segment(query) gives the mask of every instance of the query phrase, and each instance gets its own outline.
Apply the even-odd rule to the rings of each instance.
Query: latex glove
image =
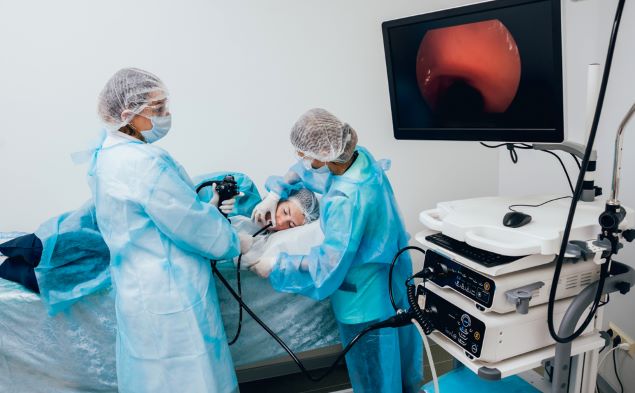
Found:
[[[259,276],[264,279],[268,278],[277,260],[277,257],[263,257],[254,264],[249,268],[253,272]]]
[[[217,207],[220,211],[226,215],[230,214],[234,209],[236,201],[236,197],[240,197],[245,194],[241,192],[236,196],[230,199],[223,201],[220,206],[218,204],[220,197],[216,189],[216,183],[212,183],[212,189],[213,195],[209,203]]]
[[[226,200],[222,202],[220,207],[218,207],[220,211],[224,213],[226,215],[228,215],[234,211],[235,206],[237,198],[240,197],[244,196],[244,192],[240,192],[238,195],[233,197],[233,198]]]
[[[249,250],[254,242],[254,238],[250,235],[243,233],[238,233],[239,240],[240,244],[240,250],[241,254],[246,254]]]
[[[263,226],[268,224],[267,215],[269,213],[269,220],[275,227],[276,225],[275,218],[277,206],[281,197],[274,192],[270,192],[263,201],[256,205],[252,213],[252,219],[258,223]]]
[[[284,175],[283,180],[288,184],[294,184],[300,181],[301,180],[300,176],[294,171],[290,170]]]

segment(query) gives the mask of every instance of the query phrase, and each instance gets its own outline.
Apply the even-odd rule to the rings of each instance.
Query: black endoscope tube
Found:
[[[242,300],[242,295],[241,274],[240,270],[242,257],[242,253],[238,257],[236,268],[237,285],[238,291],[238,295]],[[240,335],[242,327],[243,313],[243,309],[239,303],[239,317],[237,329],[235,334],[233,338],[229,343],[230,346],[234,344],[238,339]],[[269,228],[274,224],[270,223],[268,225],[262,228],[255,233],[252,237],[256,237]]]
[[[228,290],[233,297],[238,301],[241,307],[281,346],[298,366],[303,374],[310,380],[314,382],[320,381],[333,371],[337,365],[341,362],[344,357],[361,338],[370,331],[385,327],[385,321],[374,324],[367,327],[357,334],[348,344],[329,368],[321,375],[317,377],[312,376],[298,357],[279,336],[268,327],[242,300],[220,272],[216,266],[216,261],[211,261],[211,265],[214,273]]]
[[[422,248],[414,246],[406,246],[399,250],[394,257],[391,263],[389,271],[388,282],[389,297],[394,311],[398,312],[398,308],[394,299],[392,288],[392,280],[394,267],[399,257],[405,252],[409,250],[416,250],[425,255],[426,252]]]
[[[552,283],[549,295],[548,308],[548,325],[549,331],[553,339],[560,343],[568,343],[580,336],[592,320],[595,314],[603,292],[605,279],[608,274],[608,266],[602,268],[597,290],[592,308],[582,325],[572,335],[565,337],[560,337],[555,330],[553,314],[557,287],[560,276],[565,254],[574,217],[578,201],[582,193],[583,184],[597,132],[600,117],[602,110],[618,32],[624,6],[625,0],[619,0],[611,33],[602,80],[592,124],[576,185],[574,195],[572,199],[560,248],[556,261]],[[605,264],[610,264],[610,254],[606,259]]]

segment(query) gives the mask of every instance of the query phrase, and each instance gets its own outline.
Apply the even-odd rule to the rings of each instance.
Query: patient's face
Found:
[[[296,227],[299,226],[304,225],[305,221],[305,218],[303,213],[296,203],[287,200],[279,203],[277,207],[276,214],[276,226],[271,229],[278,231]]]

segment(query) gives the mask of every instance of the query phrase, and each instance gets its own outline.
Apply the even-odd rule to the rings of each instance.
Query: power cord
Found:
[[[558,200],[571,198],[571,196],[562,196],[564,197],[560,197],[549,200],[539,204],[534,205],[526,204],[516,204],[510,205],[509,204],[508,209],[513,212],[518,212],[512,208],[517,207],[539,207],[551,202],[557,201]]]
[[[516,150],[517,149],[525,150],[530,149],[532,149],[532,147],[527,147],[527,146],[523,144],[507,143],[503,143],[496,145],[489,145],[485,143],[481,142],[480,143],[481,145],[488,148],[498,148],[504,146],[506,146],[510,154],[510,159],[515,165],[518,161],[518,156]]]
[[[515,165],[518,161],[518,155],[515,149],[526,150],[533,150],[533,146],[523,143],[503,143],[495,145],[489,145],[480,141],[481,145],[488,148],[498,148],[504,146],[506,146],[509,151],[511,160]],[[540,150],[553,156],[557,159],[561,166],[567,179],[572,195],[574,192],[574,188],[569,174],[560,156],[553,152],[544,150]],[[572,155],[575,158],[579,168],[580,168],[580,164],[578,162],[576,157]]]
[[[580,161],[578,157],[572,153],[569,153],[570,155],[574,160],[579,170],[580,168],[581,170],[581,165]]]
[[[613,356],[612,354],[613,360],[614,372],[617,380],[620,386],[620,393],[624,393],[624,387],[620,377],[617,369],[616,352],[613,352]]]
[[[564,172],[567,179],[568,184],[570,188],[572,195],[574,194],[574,188],[571,179],[563,161],[562,160],[559,155],[551,151],[544,150],[540,150],[542,151],[549,154],[553,156],[557,159],[561,166]]]
[[[630,345],[627,343],[622,343],[622,338],[618,335],[612,339],[613,348],[606,353],[604,355],[598,364],[598,372],[600,371],[603,364],[606,359],[612,354],[613,365],[613,369],[617,380],[620,385],[620,392],[623,393],[624,389],[617,367],[617,362],[616,355],[617,351],[621,349],[627,351],[630,349]],[[609,329],[610,337],[614,333]]]

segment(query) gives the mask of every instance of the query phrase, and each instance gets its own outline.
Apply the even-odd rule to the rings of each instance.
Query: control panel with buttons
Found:
[[[495,287],[495,282],[491,279],[455,262],[449,258],[438,253],[431,249],[426,252],[424,267],[433,269],[434,273],[429,279],[437,285],[441,287],[449,287],[460,293],[486,308],[490,308],[493,302]]]
[[[482,345],[482,339],[485,335],[485,324],[473,315],[471,315],[430,291],[426,289],[426,310],[436,329],[448,338],[461,346],[465,350],[467,357],[476,358],[480,357]],[[440,312],[434,310],[444,310]]]

